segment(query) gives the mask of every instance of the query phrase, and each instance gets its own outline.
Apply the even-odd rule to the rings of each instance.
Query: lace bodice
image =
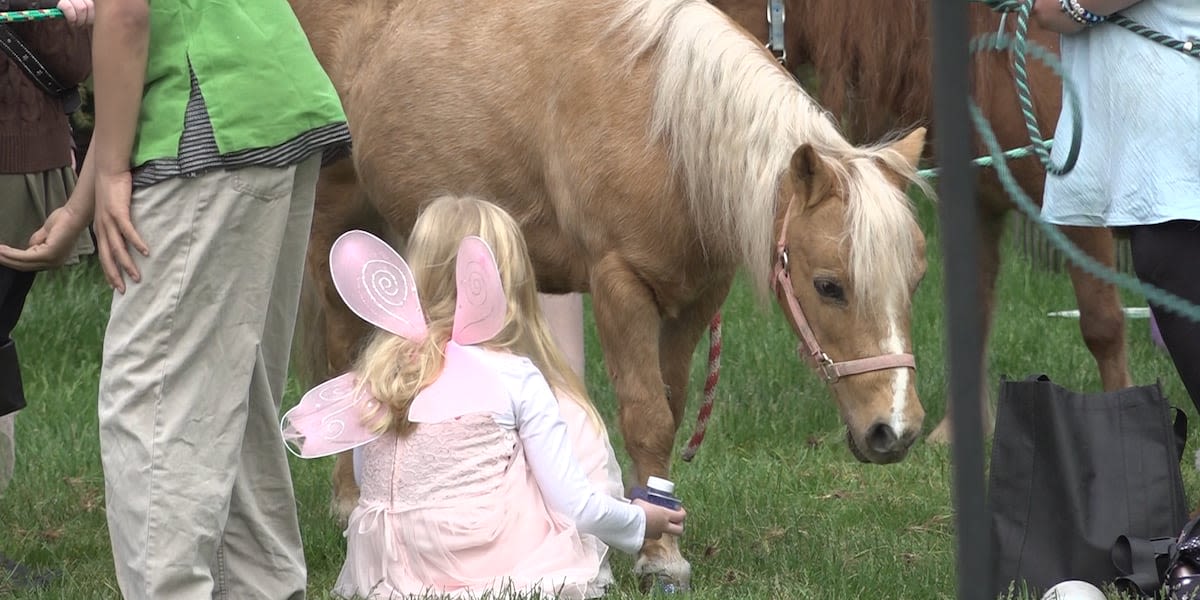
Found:
[[[422,423],[404,436],[389,434],[363,448],[363,475],[361,499],[365,504],[386,504],[391,510],[398,511],[425,506],[441,506],[457,503],[464,497],[477,497],[491,495],[503,484],[505,471],[512,465],[519,441],[514,431],[501,427],[488,413],[473,413],[439,423]]]

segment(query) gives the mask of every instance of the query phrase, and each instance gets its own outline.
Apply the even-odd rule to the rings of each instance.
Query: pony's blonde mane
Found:
[[[690,208],[702,231],[721,233],[736,241],[741,260],[760,295],[768,294],[775,242],[773,227],[780,180],[795,149],[805,142],[812,144],[835,174],[848,203],[845,243],[850,245],[850,273],[860,308],[881,308],[881,304],[906,292],[907,278],[916,268],[914,218],[908,196],[888,180],[886,168],[925,187],[908,162],[885,143],[855,148],[841,135],[832,119],[762,47],[705,0],[626,0],[627,5],[613,25],[631,37],[630,64],[648,54],[656,60],[658,70],[651,127],[651,134],[668,142],[675,168],[685,182]]]

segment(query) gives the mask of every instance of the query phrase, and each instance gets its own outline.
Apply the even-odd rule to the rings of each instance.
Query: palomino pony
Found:
[[[897,141],[861,147],[848,144],[832,121],[752,37],[704,0],[467,0],[449,3],[432,0],[293,0],[294,7],[346,108],[355,145],[353,158],[325,168],[320,181],[308,260],[309,292],[301,322],[321,379],[346,370],[367,328],[339,300],[328,273],[328,249],[339,234],[354,227],[375,231],[401,248],[423,202],[444,193],[475,194],[501,205],[521,222],[544,293],[590,292],[604,358],[618,398],[620,428],[639,483],[651,475],[668,476],[674,439],[684,413],[691,359],[706,326],[721,306],[740,267],[763,298],[774,293],[830,384],[848,432],[849,448],[861,460],[884,464],[901,460],[922,428],[924,414],[916,392],[909,333],[912,295],[924,272],[924,240],[905,193],[925,140],[921,128]],[[644,586],[656,578],[687,587],[691,570],[673,537],[647,542],[634,566]],[[335,469],[336,510],[346,513],[358,493],[344,455]]]
[[[807,68],[817,77],[821,103],[845,121],[854,139],[869,139],[895,127],[931,123],[933,114],[930,3],[926,0],[785,0],[784,41],[788,66],[799,78],[808,75]],[[1082,338],[1097,362],[1104,390],[1118,390],[1132,384],[1126,355],[1124,316],[1116,287],[1098,280],[1072,264],[1069,270],[1078,303]],[[1025,122],[1018,103],[1009,53],[978,54],[973,60],[973,96],[1006,149],[1029,144]],[[980,169],[978,193],[981,238],[979,272],[983,303],[983,331],[987,334],[995,302],[994,286],[1000,265],[1000,244],[1008,212],[1014,207],[993,169]],[[1028,74],[1041,135],[1052,138],[1061,103],[1061,82],[1052,71],[1030,58]],[[771,0],[710,0],[766,44],[770,42],[767,11]],[[1115,265],[1115,244],[1111,229],[1063,226],[1062,231],[1083,250],[1110,268]],[[1041,201],[1046,173],[1035,157],[1010,162],[1015,176],[1033,200]],[[969,6],[971,36],[1000,30],[1001,16],[977,2]],[[1031,23],[1027,38],[1056,50],[1058,34],[1042,30]],[[949,440],[949,412],[929,438],[940,443]],[[981,393],[985,416],[989,414],[987,378]],[[1016,19],[1014,14],[1006,19],[1006,28],[1012,33]],[[977,143],[978,156],[987,153],[981,141]]]

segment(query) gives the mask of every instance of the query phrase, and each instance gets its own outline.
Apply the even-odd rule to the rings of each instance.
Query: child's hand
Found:
[[[56,7],[63,12],[64,17],[68,24],[74,27],[81,27],[93,24],[95,12],[94,5],[94,0],[60,0]]]
[[[646,515],[645,539],[659,539],[664,533],[679,536],[683,534],[683,525],[686,518],[686,512],[682,507],[679,511],[671,510],[639,499],[633,501],[633,504],[640,506]]]

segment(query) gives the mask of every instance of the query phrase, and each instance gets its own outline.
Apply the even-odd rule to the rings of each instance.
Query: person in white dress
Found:
[[[1064,160],[1074,118],[1080,117],[1083,131],[1077,165],[1064,176],[1048,175],[1041,216],[1047,222],[1060,225],[1121,228],[1129,236],[1135,272],[1145,282],[1200,306],[1200,59],[1105,21],[1116,12],[1195,48],[1200,45],[1200,0],[1037,0],[1032,14],[1040,25],[1061,34],[1062,63],[1080,98],[1080,115],[1074,115],[1064,88],[1063,111],[1059,118],[1052,158],[1059,163]],[[1200,409],[1200,324],[1151,302],[1161,336],[1193,403]]]

